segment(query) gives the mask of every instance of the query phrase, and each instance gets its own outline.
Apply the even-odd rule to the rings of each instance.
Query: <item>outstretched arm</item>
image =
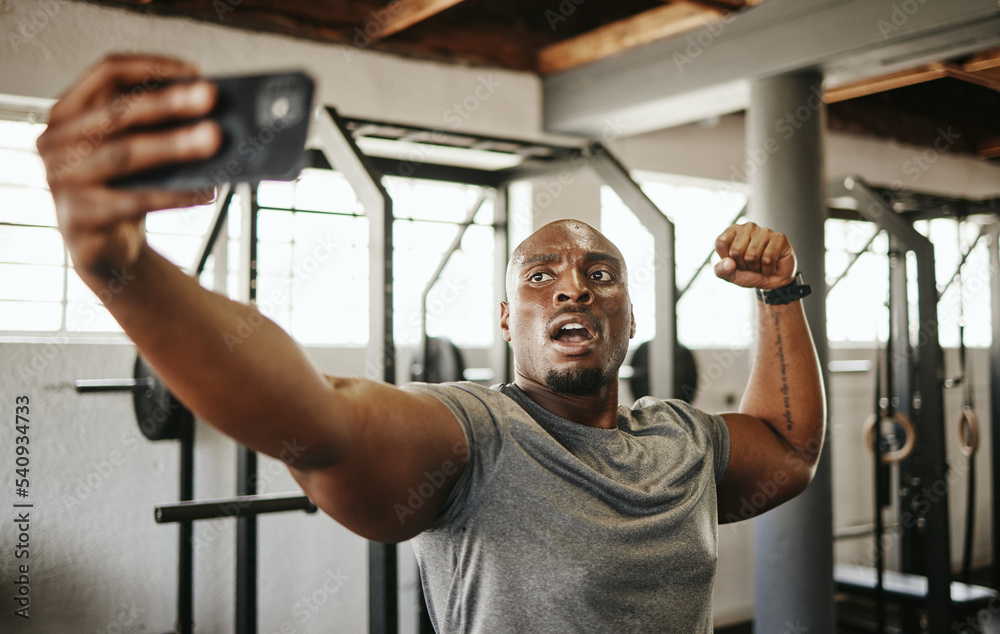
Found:
[[[759,302],[757,350],[739,413],[722,414],[730,430],[731,450],[728,468],[719,486],[719,522],[729,522],[747,519],[770,509],[802,492],[811,481],[823,444],[826,417],[824,388],[816,352],[800,299],[784,305],[769,305]],[[785,236],[751,223],[729,227],[717,240],[716,249],[722,259],[716,266],[716,274],[723,279],[747,288],[775,289],[790,284],[796,271],[795,254]]]
[[[344,525],[366,537],[383,541],[407,539],[427,525],[441,507],[461,468],[419,509],[401,519],[394,506],[407,500],[408,488],[419,486],[427,472],[440,471],[446,461],[462,463],[466,454],[464,434],[451,413],[434,398],[359,379],[327,379],[314,367],[297,344],[283,330],[251,308],[206,290],[146,245],[143,223],[146,212],[207,202],[205,195],[159,191],[127,191],[107,186],[112,179],[151,167],[212,156],[220,144],[219,129],[209,121],[170,131],[151,131],[151,124],[200,116],[212,110],[215,95],[212,84],[202,81],[161,87],[167,79],[197,78],[197,69],[178,60],[144,56],[113,56],[94,66],[52,109],[48,128],[36,144],[44,160],[60,227],[78,274],[97,294],[177,397],[207,422],[253,449],[284,460],[315,503]],[[231,339],[241,323],[255,324],[253,332],[234,346]]]

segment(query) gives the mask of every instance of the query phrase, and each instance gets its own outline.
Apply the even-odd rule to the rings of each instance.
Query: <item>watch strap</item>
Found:
[[[787,304],[807,296],[811,293],[811,286],[804,283],[804,279],[800,271],[795,276],[790,284],[776,289],[756,289],[756,292],[758,300],[769,305],[780,305]]]

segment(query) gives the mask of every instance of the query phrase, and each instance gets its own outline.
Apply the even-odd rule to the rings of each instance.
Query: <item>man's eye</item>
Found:
[[[597,281],[609,281],[613,280],[613,275],[608,271],[603,270],[599,270],[592,273],[591,278]]]
[[[529,279],[534,282],[540,282],[544,281],[548,278],[552,278],[550,274],[543,272],[537,272],[530,275]]]

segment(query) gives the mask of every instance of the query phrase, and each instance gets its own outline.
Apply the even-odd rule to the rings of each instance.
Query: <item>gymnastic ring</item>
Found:
[[[978,449],[979,443],[979,433],[978,418],[973,409],[969,406],[963,406],[958,423],[959,447],[962,454],[967,457],[973,456]]]
[[[876,423],[887,420],[897,423],[904,429],[906,440],[902,447],[893,452],[887,452],[882,455],[882,462],[888,464],[897,463],[909,457],[915,447],[916,439],[916,431],[910,419],[900,412],[895,412],[890,416],[882,409],[881,416],[871,415],[864,425],[863,433],[868,451],[875,452],[873,434]]]

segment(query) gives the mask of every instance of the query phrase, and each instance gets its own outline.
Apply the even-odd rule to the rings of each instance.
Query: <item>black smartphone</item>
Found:
[[[164,166],[126,176],[110,183],[115,187],[134,189],[164,189],[182,191],[200,191],[232,182],[251,182],[261,180],[292,180],[299,174],[312,106],[315,82],[303,72],[282,73],[210,78],[219,87],[216,105],[206,118],[216,120],[224,136],[220,150],[210,158],[193,162]],[[185,126],[201,119],[172,122],[168,127]]]

